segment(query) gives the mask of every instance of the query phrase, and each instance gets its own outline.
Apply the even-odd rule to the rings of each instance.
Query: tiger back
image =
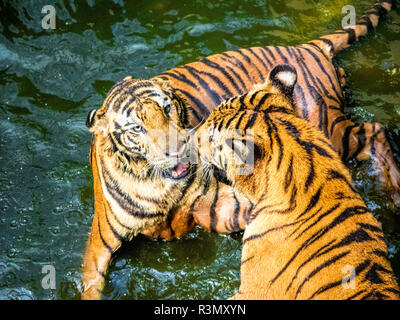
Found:
[[[271,71],[267,83],[247,94],[230,99],[215,109],[205,123],[199,129],[193,141],[197,142],[202,167],[223,172],[222,176],[232,184],[233,188],[248,198],[254,207],[244,232],[241,265],[241,285],[233,299],[399,299],[399,289],[387,255],[387,250],[381,227],[353,186],[350,174],[329,141],[322,132],[295,114],[292,99],[293,90],[297,77],[296,71],[291,65],[279,65]]]

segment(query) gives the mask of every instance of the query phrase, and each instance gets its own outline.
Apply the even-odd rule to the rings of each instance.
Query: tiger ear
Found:
[[[96,130],[100,130],[104,133],[106,128],[105,127],[105,120],[99,118],[99,117],[97,114],[98,109],[93,109],[88,113],[86,121],[86,125],[92,133]]]
[[[292,65],[286,64],[280,64],[272,69],[269,74],[267,84],[271,86],[272,90],[276,90],[291,98],[293,93],[294,88],[297,82],[297,74],[296,70]]]
[[[87,116],[86,123],[87,128],[91,129],[93,125],[95,121],[94,122],[95,118],[95,117],[97,110],[98,109],[94,109],[90,111],[89,112]]]

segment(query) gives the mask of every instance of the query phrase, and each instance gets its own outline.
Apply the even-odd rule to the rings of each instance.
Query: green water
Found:
[[[242,47],[262,45],[290,45],[302,43],[339,28],[342,17],[341,8],[346,4],[354,5],[359,15],[375,1],[371,0],[344,0],[214,1],[140,1],[57,1],[0,1],[0,299],[77,299],[80,295],[80,270],[83,254],[93,215],[92,177],[88,158],[90,135],[84,124],[87,112],[100,106],[111,85],[127,75],[148,78],[175,66],[197,60],[211,54]],[[169,242],[154,242],[141,237],[124,246],[113,259],[104,293],[104,299],[224,299],[234,294],[239,285],[241,234],[227,236],[209,233],[196,228],[194,233],[181,240]],[[372,34],[338,56],[335,61],[346,69],[349,88],[346,92],[347,114],[359,121],[378,121],[384,124],[398,161],[400,152],[400,14],[393,11],[386,21]],[[400,217],[384,192],[377,190],[376,177],[369,163],[351,162],[350,166],[356,184],[365,200],[383,226],[395,272],[400,279]],[[56,30],[43,30],[41,26],[41,8],[47,4],[54,4],[57,13]],[[43,265],[54,265],[56,273],[56,289],[42,289]]]

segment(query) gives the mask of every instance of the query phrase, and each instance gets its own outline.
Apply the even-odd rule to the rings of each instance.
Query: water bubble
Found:
[[[52,226],[54,227],[49,227],[48,229],[51,234],[56,235],[60,234],[60,227],[58,226]]]
[[[7,256],[10,258],[15,258],[18,252],[19,251],[15,248],[11,248],[7,250]]]

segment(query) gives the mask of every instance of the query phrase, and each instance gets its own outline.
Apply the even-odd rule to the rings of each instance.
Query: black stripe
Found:
[[[235,125],[235,129],[238,130],[240,129],[240,126],[243,119],[246,114],[246,111],[242,111],[242,113],[239,117],[238,120]]]
[[[203,63],[213,69],[217,70],[223,74],[229,81],[236,91],[236,93],[234,94],[229,91],[229,96],[231,97],[242,93],[242,91],[234,80],[229,73],[227,73],[225,69],[220,66],[216,63],[206,58],[203,59],[198,62]],[[225,85],[223,86],[227,89],[225,86]]]
[[[374,284],[385,284],[385,281],[379,276],[378,272],[382,272],[388,274],[392,274],[392,272],[377,263],[374,263],[368,271],[365,276],[365,279],[370,282]]]
[[[371,252],[371,253],[380,257],[386,258],[387,260],[387,252],[377,249],[376,249]]]
[[[367,28],[367,32],[372,32],[374,29],[372,22],[368,16],[364,16],[360,18],[362,19],[355,24],[358,25],[365,25]]]
[[[242,56],[243,56],[247,63],[253,67],[258,73],[259,77],[262,81],[264,81],[264,77],[260,70],[258,68],[245,53],[248,50],[246,49],[240,49],[235,52],[237,52]]]
[[[187,212],[191,215],[193,214],[195,205],[202,196],[201,194],[197,196],[194,200],[190,206],[189,212]]]
[[[245,133],[248,129],[252,128],[258,116],[258,112],[262,107],[266,100],[270,95],[270,93],[267,93],[262,96],[262,97],[258,102],[257,106],[252,110],[251,109],[252,114],[245,126],[244,131]]]
[[[243,80],[239,74],[232,68],[228,65],[226,67],[235,77],[240,83],[242,88],[239,92],[240,94],[247,91],[248,90]]]
[[[295,299],[297,299],[297,297],[300,293],[302,289],[303,286],[314,276],[319,272],[324,269],[338,261],[349,254],[350,252],[350,250],[349,250],[335,256],[321,264],[305,277],[305,278],[298,288],[295,295]]]
[[[108,218],[107,211],[104,212],[106,212],[105,217],[106,217],[106,221],[110,229],[114,235],[120,242],[124,241],[124,237],[117,232],[111,224]]]
[[[200,108],[201,119],[203,119],[209,116],[210,112],[201,101],[194,96],[188,92],[182,89],[179,89],[179,92],[183,94],[187,99],[192,101],[197,106]],[[196,113],[198,118],[200,118],[199,116],[196,111]],[[194,111],[195,111],[193,108],[191,109]]]
[[[314,91],[318,92],[321,90],[320,89],[313,75],[310,71],[308,67],[305,62],[305,59],[301,52],[298,48],[293,48],[293,53],[296,57],[297,62],[299,63],[298,65],[300,68],[305,81],[306,81],[306,86],[309,91],[311,96],[316,100],[315,96]],[[313,84],[314,85],[311,85],[309,79],[310,79]],[[328,92],[324,92],[324,95],[328,94]],[[326,90],[324,87],[323,90],[325,89]]]
[[[115,143],[114,139],[110,133],[109,132],[108,136],[110,143],[111,141],[112,148],[112,152],[114,153],[118,151],[118,148],[116,143]]]
[[[309,120],[308,107],[307,103],[306,102],[304,92],[301,86],[300,85],[296,85],[295,88],[295,93],[297,89],[297,91],[299,91],[301,102],[302,117],[306,120]],[[297,93],[296,96],[297,98]]]
[[[230,55],[225,52],[220,54],[228,58],[228,62],[232,64],[235,67],[239,67],[246,76],[251,84],[253,81],[248,72],[247,68],[245,68],[243,64],[237,57],[233,56]],[[234,52],[236,52],[235,50]]]
[[[276,60],[276,58],[273,53],[269,46],[265,46],[267,47],[262,47],[263,50],[267,51],[267,52],[272,59],[274,63]],[[271,48],[274,49],[274,47]]]
[[[317,191],[311,198],[306,208],[301,214],[296,217],[296,221],[297,220],[301,217],[307,213],[313,208],[315,207],[318,202],[319,201],[322,189],[322,185]]]
[[[392,288],[388,287],[390,288],[385,288],[382,290],[397,294],[398,295],[400,295],[400,291],[395,289],[396,288]]]
[[[195,181],[196,180],[196,176],[195,174],[191,174],[189,178],[186,181],[182,189],[181,190],[181,197],[180,197],[178,202],[181,201],[184,196],[185,196],[186,192]],[[197,168],[197,165],[195,164],[194,163],[192,168],[193,172],[196,172]]]
[[[293,176],[293,154],[291,154],[291,156],[288,168],[285,175],[284,185],[284,189],[286,192],[292,180]]]
[[[330,169],[328,173],[329,176],[328,179],[336,179],[344,181],[349,187],[353,192],[357,193],[357,191],[353,186],[347,179],[346,177],[339,172],[333,169]]]
[[[342,143],[343,149],[342,160],[345,161],[348,159],[349,155],[349,140],[351,132],[354,128],[358,127],[358,124],[354,124],[354,125],[349,126],[346,128],[342,138]]]
[[[317,39],[321,41],[322,41],[327,44],[332,48],[333,51],[334,49],[334,45],[332,41],[328,39],[326,39],[322,37],[321,37]]]
[[[299,48],[307,51],[314,59],[317,63],[321,70],[326,76],[328,79],[329,83],[330,83],[332,88],[338,97],[342,96],[341,95],[337,90],[336,86],[333,82],[332,78],[331,77],[326,70],[321,61],[315,53],[311,50],[307,48],[301,47],[299,47]]]
[[[366,289],[363,289],[361,290],[347,298],[345,299],[347,300],[351,300],[355,298],[366,291]]]
[[[186,75],[175,69],[172,69],[172,70],[162,73],[162,75],[164,75],[168,77],[170,77],[182,82],[196,90],[198,90],[199,89],[197,85],[192,81],[187,78]]]
[[[367,242],[371,241],[375,241],[375,239],[370,236],[363,228],[359,228],[345,236],[340,242],[334,245],[322,252],[317,255],[317,257],[319,257],[335,249],[351,245],[349,244]]]
[[[224,122],[225,118],[222,118],[217,120],[219,120],[218,126],[217,124],[216,128],[217,132],[221,132],[222,127],[224,124]],[[217,123],[213,124],[216,125],[216,124]]]
[[[347,118],[345,115],[343,115],[338,117],[332,122],[331,126],[330,131],[331,136],[333,133],[334,128],[336,125],[337,124],[348,119]]]
[[[99,236],[103,244],[107,249],[111,255],[112,255],[114,251],[110,245],[106,242],[102,235],[101,229],[100,226],[100,222],[99,217],[97,218],[98,222],[98,230]]]
[[[219,183],[220,182],[216,181],[216,185],[215,194],[212,204],[210,208],[210,230],[215,231],[216,231],[216,227],[218,220],[218,218],[215,211],[219,196]]]
[[[252,93],[250,98],[249,101],[250,104],[253,105],[254,101],[260,92],[261,91],[256,91]]]
[[[252,235],[242,240],[242,245],[246,244],[249,241],[255,240],[260,238],[271,232],[272,232],[284,229],[284,228],[292,226],[298,224],[296,223],[300,223],[297,221],[295,222],[294,222],[276,227],[271,228],[261,233]],[[257,211],[263,211],[264,209],[262,208],[258,210]]]
[[[224,127],[229,129],[229,126],[231,123],[236,117],[236,115],[234,115],[230,117],[227,121],[225,125],[226,126]]]
[[[210,87],[203,77],[199,76],[199,74],[203,74],[203,73],[188,65],[182,66],[197,80],[199,84],[205,91],[213,101],[215,105],[219,105],[221,103],[222,99],[222,98],[217,92],[210,88]],[[211,74],[204,73],[205,74],[211,77],[216,77],[211,75],[209,75]],[[225,93],[227,92],[226,90]]]
[[[253,256],[250,257],[242,261],[241,262],[240,264],[242,265],[251,260],[255,257]]]
[[[265,70],[265,74],[267,75],[269,71],[269,69],[266,65],[264,61],[256,54],[252,48],[248,48],[247,50],[254,55],[254,56],[263,66]],[[265,79],[263,75],[263,80]]]
[[[283,150],[284,146],[277,131],[275,131],[274,135],[278,145],[279,149],[279,153],[278,162],[276,170],[279,170],[280,167],[282,162],[283,156]]]
[[[388,296],[382,293],[378,292],[374,290],[370,290],[372,291],[360,298],[360,300],[383,300],[388,298]]]
[[[112,215],[114,219],[120,226],[124,228],[128,231],[131,231],[131,228],[124,224],[118,219],[113,210],[111,210],[107,211],[106,208],[104,201],[103,203],[104,211],[106,214],[107,221],[110,225],[108,218],[108,213],[110,212]]]
[[[274,47],[274,48],[283,61],[284,61],[287,65],[288,61],[287,57],[283,54],[279,48],[280,47]]]
[[[225,141],[226,145],[234,151],[243,163],[248,163],[247,160],[247,158],[244,158],[239,149],[240,148],[235,147],[235,141],[239,141],[237,142],[240,143],[246,146],[246,145],[248,142],[248,140],[244,139],[243,140],[232,138],[226,138]]]
[[[204,104],[197,98],[191,94],[187,91],[182,89],[177,90],[182,93],[185,97],[192,101],[199,109],[200,107],[200,112],[202,116],[206,115],[207,117],[210,113],[210,112]],[[167,72],[163,73],[163,74],[182,82],[191,87],[197,91],[199,91],[199,87],[191,81],[184,75],[178,71],[176,70],[172,70],[177,74],[175,74],[171,72]]]
[[[273,113],[279,113],[290,114],[294,114],[293,110],[286,107],[273,105],[269,105],[267,109],[263,110],[263,111],[265,115],[264,119],[268,114]]]
[[[358,155],[363,149],[365,145],[366,141],[365,130],[364,126],[360,126],[359,130],[357,133],[357,141],[358,145],[356,150],[352,155],[353,158],[358,156]]]
[[[139,205],[137,205],[129,195],[121,191],[116,180],[112,178],[109,172],[105,167],[102,158],[101,161],[101,167],[107,190],[113,198],[124,211],[126,213],[136,218],[142,219],[146,219],[158,217],[164,214],[160,212],[154,213],[146,213],[141,210]]]
[[[321,48],[315,43],[312,41],[308,42],[307,44],[312,46],[316,49],[321,52]]]
[[[374,232],[383,233],[382,229],[380,227],[369,224],[363,223],[358,223],[358,225],[365,229],[369,230]]]
[[[136,92],[137,90],[145,87],[149,88],[154,86],[155,85],[151,82],[139,82],[139,83],[125,88],[127,89],[125,93],[126,94],[121,94],[116,101],[112,101],[115,99],[110,100],[109,104],[114,103],[113,108],[114,111],[117,112],[119,111],[121,104],[127,97],[128,96],[132,96],[129,100],[125,105],[125,110],[136,98]]]
[[[341,285],[343,280],[341,279],[338,281],[329,283],[321,287],[317,290],[308,298],[309,300],[313,299],[316,295],[320,294],[328,290],[338,286]],[[365,261],[358,265],[355,269],[355,273],[356,275],[360,273],[366,268],[367,268],[370,263],[370,260],[365,260]]]
[[[234,202],[234,209],[232,227],[232,231],[234,231],[235,232],[240,230],[239,219],[240,208],[240,204],[234,192],[233,196]]]
[[[376,10],[376,13],[370,13],[373,14],[378,15],[379,18],[381,18],[381,17],[386,15],[387,14],[387,10],[380,4],[378,4],[380,3],[376,4],[372,7]]]
[[[270,282],[273,283],[278,279],[294,260],[298,256],[300,252],[308,247],[313,243],[322,237],[328,232],[333,230],[335,226],[341,223],[355,215],[362,214],[369,212],[367,208],[360,206],[356,206],[350,207],[342,211],[340,215],[335,218],[333,222],[321,229],[316,232],[312,235],[305,241],[302,244],[296,251],[285,265]]]
[[[331,110],[336,110],[342,112],[343,112],[343,110],[342,106],[337,107],[337,106],[330,105],[328,108]]]
[[[268,64],[269,65],[269,69],[272,69],[274,65],[273,64],[267,56],[264,51],[265,49],[266,48],[261,48],[263,47],[259,48],[260,51],[263,57]]]
[[[355,31],[353,28],[347,28],[342,30],[345,31],[348,35],[347,44],[350,45],[354,43],[357,39]]]
[[[303,225],[308,221],[318,214],[318,218],[312,223],[305,228],[301,233],[297,234],[296,238],[294,239],[296,240],[301,237],[301,236],[324,218],[334,212],[340,205],[340,203],[336,204],[332,207],[326,211],[322,214],[319,214],[320,212],[322,208],[321,209],[316,211],[315,213],[304,219],[304,220],[297,229],[293,231],[294,232],[287,237],[289,237],[293,234]]]
[[[286,291],[287,293],[293,284],[295,279],[297,278],[300,271],[304,266],[316,256],[319,252],[319,251],[324,249],[333,243],[336,240],[331,240],[330,242],[324,245],[320,248],[312,255],[303,262],[297,269],[295,274],[292,278],[291,282],[289,284],[286,289]]]

